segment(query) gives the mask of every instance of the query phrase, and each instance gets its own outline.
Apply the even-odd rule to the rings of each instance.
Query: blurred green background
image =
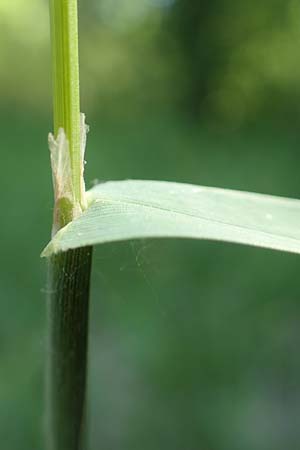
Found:
[[[299,320],[300,309],[299,256],[212,242],[151,240],[100,246],[95,251],[92,288],[89,389],[90,405],[90,450],[125,450],[298,450],[300,439],[300,343]],[[82,106],[91,127],[88,143],[86,178],[88,188],[98,181],[129,178],[164,179],[267,193],[299,198],[300,124],[300,6],[297,0],[254,0],[247,2],[235,0],[80,0],[80,43]],[[0,440],[6,450],[42,449],[44,411],[43,392],[45,349],[45,261],[39,260],[39,253],[49,239],[52,210],[52,191],[46,135],[52,128],[48,11],[47,0],[0,0],[0,118],[2,167],[1,184],[0,369]]]

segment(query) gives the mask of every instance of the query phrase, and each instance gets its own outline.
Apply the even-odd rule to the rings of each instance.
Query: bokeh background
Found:
[[[300,449],[300,341],[299,322],[300,306],[299,257],[266,250],[210,242],[152,240],[104,245],[95,250],[92,290],[89,381],[91,450],[265,450]],[[88,187],[99,181],[129,178],[164,179],[300,198],[300,132],[300,6],[297,0],[120,0],[80,0],[80,43],[82,108],[91,127],[88,141],[86,178]],[[43,391],[45,348],[45,263],[38,256],[49,238],[52,210],[52,191],[46,135],[52,128],[48,6],[46,0],[0,0],[1,257],[0,263],[0,441],[6,450],[43,449]]]

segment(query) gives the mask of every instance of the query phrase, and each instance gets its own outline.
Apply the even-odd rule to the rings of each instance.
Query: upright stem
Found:
[[[46,410],[47,418],[46,450],[80,450],[85,448],[85,425],[87,355],[88,333],[88,316],[89,294],[92,248],[81,248],[52,256],[49,262],[48,285],[48,349]]]
[[[48,260],[48,339],[46,381],[46,424],[47,428],[45,448],[49,450],[83,450],[85,443],[84,431],[86,391],[89,289],[92,253],[92,248],[81,248],[54,255]],[[64,180],[57,180],[62,186],[71,185],[73,190],[75,203],[81,204],[82,198],[82,166],[79,91],[77,0],[50,0],[54,111],[54,132],[56,137],[59,129],[63,129],[68,142],[71,167],[67,175],[71,177],[71,183],[67,184]],[[55,200],[58,212],[64,219],[55,224],[57,232],[57,223],[63,224],[72,219],[72,207],[66,211],[67,200],[63,197]]]
[[[78,25],[77,0],[50,0],[50,14],[51,32],[52,50],[53,94],[54,122],[54,134],[57,135],[59,128],[63,128],[69,141],[69,145],[72,173],[72,178],[75,194],[75,198],[77,202],[81,203],[80,178],[81,173],[80,140],[80,107],[79,74],[78,39]]]

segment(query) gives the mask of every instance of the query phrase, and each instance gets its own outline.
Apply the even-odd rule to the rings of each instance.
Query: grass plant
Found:
[[[54,191],[54,209],[52,239],[42,253],[48,260],[48,332],[47,397],[46,411],[47,422],[46,449],[51,450],[80,450],[86,447],[86,389],[89,292],[93,245],[129,239],[161,237],[209,239],[238,243],[296,253],[300,253],[300,201],[250,193],[168,182],[128,180],[101,184],[86,192],[83,175],[87,127],[80,111],[77,0],[50,0],[54,112],[54,134],[49,135]]]

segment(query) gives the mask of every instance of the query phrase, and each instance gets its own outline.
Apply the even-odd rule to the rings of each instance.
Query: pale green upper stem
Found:
[[[54,133],[57,137],[59,128],[63,128],[66,134],[69,144],[72,183],[74,191],[75,203],[79,204],[83,204],[81,184],[82,168],[82,160],[80,148],[80,105],[79,82],[78,32],[77,0],[50,0],[51,33],[52,49],[53,85],[54,111]]]

